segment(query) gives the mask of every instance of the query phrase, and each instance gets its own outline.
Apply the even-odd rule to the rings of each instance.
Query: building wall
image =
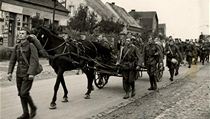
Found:
[[[164,24],[160,24],[158,25],[159,33],[160,33],[165,36],[166,36],[166,25]]]
[[[15,42],[10,45],[11,46],[13,46],[16,42],[16,38],[18,31],[22,27],[26,25],[31,28],[31,18],[39,14],[40,18],[43,19],[48,19],[52,21],[53,13],[53,11],[52,10],[47,8],[43,8],[39,6],[35,7],[37,6],[28,5],[28,7],[24,7],[7,3],[2,2],[1,8],[1,12],[3,12],[4,21],[2,22],[0,22],[0,34],[3,34],[4,39],[3,41],[3,45],[5,46],[9,46],[7,45],[11,43],[9,42]],[[67,13],[63,13],[60,11],[56,11],[55,18],[59,25],[67,25],[68,15]],[[9,38],[9,24],[10,14],[15,14],[15,22],[12,27],[14,28],[14,33],[13,31],[14,38],[12,39]],[[25,4],[24,2],[23,4]]]
[[[40,14],[40,18],[44,19],[42,18],[44,18],[52,20],[53,12],[52,10],[47,10],[47,8],[44,8],[40,9],[37,7],[36,9],[34,8],[23,7],[15,5],[14,5],[7,3],[2,3],[2,10],[12,12],[18,13],[19,14],[28,15],[32,17],[37,15],[38,12]],[[65,15],[60,14],[62,13],[58,13],[56,14],[55,15],[55,20],[60,21],[59,24],[60,25],[67,25],[67,22],[68,18],[67,14]]]

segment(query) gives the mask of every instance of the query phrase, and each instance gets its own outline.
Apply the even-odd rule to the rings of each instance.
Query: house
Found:
[[[36,16],[44,20],[44,24],[48,24],[52,23],[53,14],[54,2],[51,0],[1,0],[0,3],[0,34],[2,34],[4,38],[3,41],[3,45],[6,46],[13,47],[16,42],[16,36],[18,31],[21,27],[26,26],[30,28],[32,27],[32,18]],[[54,23],[58,25],[67,25],[68,15],[68,10],[63,6],[59,3],[56,3],[55,14],[55,19]]]
[[[128,13],[138,22],[138,24],[142,26],[145,32],[148,32],[153,34],[157,34],[158,32],[158,17],[156,12],[154,11],[143,11],[139,12],[134,10],[132,10]]]
[[[105,5],[111,10],[117,19],[118,20],[124,24],[125,26],[124,31],[127,32],[133,33],[136,34],[136,33],[139,34],[143,31],[142,30],[141,24],[140,26],[133,17],[127,13],[125,9],[116,5],[115,4],[114,2],[110,3],[107,2]]]
[[[166,24],[159,24],[158,27],[158,33],[164,36],[166,36]]]
[[[70,17],[73,17],[78,10],[78,9],[80,5],[85,6],[87,6],[89,10],[89,12],[94,12],[97,16],[97,21],[101,21],[102,19],[107,20],[114,19],[116,21],[115,15],[107,8],[101,0],[67,0],[66,3],[67,8],[70,12]]]

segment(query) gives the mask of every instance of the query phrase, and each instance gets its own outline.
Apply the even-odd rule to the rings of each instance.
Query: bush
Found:
[[[5,60],[9,60],[13,49],[14,49],[14,47],[10,47],[0,46],[0,61]]]

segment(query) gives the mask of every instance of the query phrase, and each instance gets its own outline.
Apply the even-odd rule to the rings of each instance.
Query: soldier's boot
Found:
[[[30,116],[32,118],[36,116],[37,107],[35,105],[30,95],[28,97],[28,102],[30,106],[31,109]]]
[[[169,70],[170,74],[170,80],[173,81],[174,71],[174,69],[171,69]]]
[[[189,62],[189,64],[188,68],[191,68],[191,64],[193,63]]]
[[[157,83],[155,79],[154,82],[154,90],[157,90]]]
[[[204,60],[202,60],[202,65],[204,65]]]
[[[175,76],[177,76],[179,73],[179,68],[180,67],[176,68]]]
[[[132,88],[131,97],[134,97],[136,95],[135,90],[135,82],[132,82],[131,85]]]
[[[179,73],[177,70],[175,73],[175,75],[176,77]]]
[[[16,118],[18,119],[30,119],[29,113],[25,113],[20,116]]]
[[[125,97],[124,95],[123,99],[128,99],[129,97],[129,92],[126,92]]]
[[[179,73],[179,69],[180,65],[179,63],[176,67],[175,74],[176,77]]]
[[[150,83],[151,87],[147,89],[150,90],[154,90],[153,81],[152,82],[152,77],[150,77]]]
[[[29,119],[30,117],[28,111],[29,113],[28,108],[27,99],[23,97],[20,97],[23,111],[23,114],[16,119]]]
[[[195,65],[197,64],[198,58],[197,56],[194,61]]]

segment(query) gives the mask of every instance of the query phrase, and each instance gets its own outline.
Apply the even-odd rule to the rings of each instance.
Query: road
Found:
[[[186,76],[178,79],[169,85],[161,88],[157,91],[151,93],[143,97],[141,97],[128,104],[121,107],[122,108],[117,108],[113,111],[107,114],[103,114],[102,116],[97,116],[97,119],[210,119],[210,74],[209,76],[210,70],[210,64],[202,67],[193,67]]]
[[[84,99],[84,94],[86,91],[86,87],[87,80],[85,75],[77,75],[65,76],[65,80],[69,91],[69,103],[61,103],[63,92],[61,85],[58,93],[57,104],[57,110],[49,110],[49,106],[51,99],[53,95],[53,87],[55,82],[55,78],[51,78],[46,80],[39,80],[34,82],[31,92],[31,94],[38,108],[37,115],[34,119],[83,119],[94,118],[102,116],[106,114],[110,113],[120,107],[128,104],[132,102],[137,99],[154,92],[146,90],[150,85],[148,79],[147,73],[145,71],[142,78],[136,81],[136,91],[137,95],[133,98],[126,100],[122,99],[124,92],[122,86],[122,79],[119,77],[110,77],[109,83],[102,89],[100,90],[95,87],[95,89],[91,95],[91,99]],[[16,85],[4,87],[0,87],[1,93],[1,106],[0,110],[1,114],[1,119],[14,119],[22,113],[19,97],[17,95]],[[196,65],[189,69],[185,66],[180,68],[180,74],[174,79],[176,80],[181,79],[187,76],[193,72],[195,73],[199,71],[204,66],[200,65]],[[171,84],[171,81],[169,81],[169,73],[167,67],[164,73],[162,82],[158,83],[158,88],[165,87]]]

